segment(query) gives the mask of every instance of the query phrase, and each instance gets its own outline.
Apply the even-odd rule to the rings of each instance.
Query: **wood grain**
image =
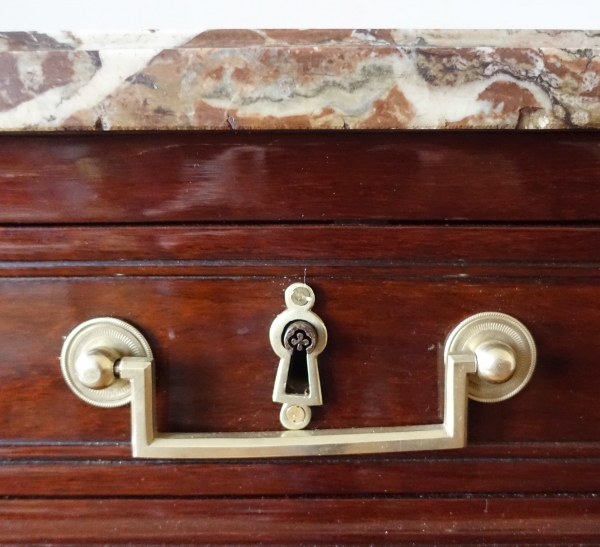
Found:
[[[157,266],[212,266],[216,275],[229,266],[277,266],[282,267],[343,266],[350,270],[367,266],[385,268],[415,265],[502,265],[548,267],[558,264],[569,265],[600,264],[600,226],[562,226],[408,226],[286,225],[196,226],[98,226],[0,227],[0,256],[5,267],[11,262],[26,261],[40,263],[48,261],[63,262],[85,262],[78,267],[121,265],[130,271]]]
[[[600,459],[564,458],[470,458],[448,457],[438,451],[413,459],[408,456],[290,459],[286,460],[189,462],[178,460],[147,461],[124,459],[109,461],[103,459],[50,461],[35,459],[2,462],[0,466],[0,496],[17,497],[162,497],[313,496],[378,496],[480,494],[592,494],[600,490]]]
[[[588,497],[567,499],[558,497],[543,498],[499,499],[485,497],[468,499],[333,499],[141,500],[0,500],[0,544],[73,544],[97,545],[104,544],[153,545],[173,544],[250,545],[374,545],[463,545],[502,544],[506,545],[551,544],[595,544],[600,528],[600,500]]]
[[[600,219],[600,134],[596,132],[335,132],[162,132],[142,134],[1,135],[0,142],[0,223],[130,223],[189,222],[380,220],[455,220],[511,222],[518,221],[591,221]]]

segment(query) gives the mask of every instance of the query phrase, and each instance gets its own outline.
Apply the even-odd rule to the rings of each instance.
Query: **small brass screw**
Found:
[[[292,293],[291,298],[292,302],[297,305],[301,306],[305,305],[313,300],[308,289],[304,287],[296,287]]]
[[[290,405],[286,410],[285,414],[286,414],[287,419],[291,422],[295,424],[302,423],[306,418],[306,413],[304,409],[300,406],[296,405]]]

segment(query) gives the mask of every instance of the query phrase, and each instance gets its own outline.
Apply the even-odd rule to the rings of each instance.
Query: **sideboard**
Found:
[[[600,33],[588,31],[237,31],[183,34],[159,31],[117,35],[69,33],[0,33],[0,544],[89,545],[374,545],[597,544],[600,534],[600,135]]]

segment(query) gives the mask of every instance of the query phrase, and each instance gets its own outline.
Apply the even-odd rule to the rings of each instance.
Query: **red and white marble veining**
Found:
[[[0,130],[284,129],[386,129],[523,128],[540,129],[600,127],[600,31],[414,31],[392,30],[240,30],[193,33],[144,32],[115,34],[69,33],[0,33]]]

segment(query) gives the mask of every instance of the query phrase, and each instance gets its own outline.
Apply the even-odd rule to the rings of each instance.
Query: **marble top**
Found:
[[[149,31],[117,34],[63,32],[59,33],[24,32],[0,33],[0,131],[94,130],[243,129],[543,129],[600,128],[600,31],[538,31],[276,30],[215,30],[200,32]]]

